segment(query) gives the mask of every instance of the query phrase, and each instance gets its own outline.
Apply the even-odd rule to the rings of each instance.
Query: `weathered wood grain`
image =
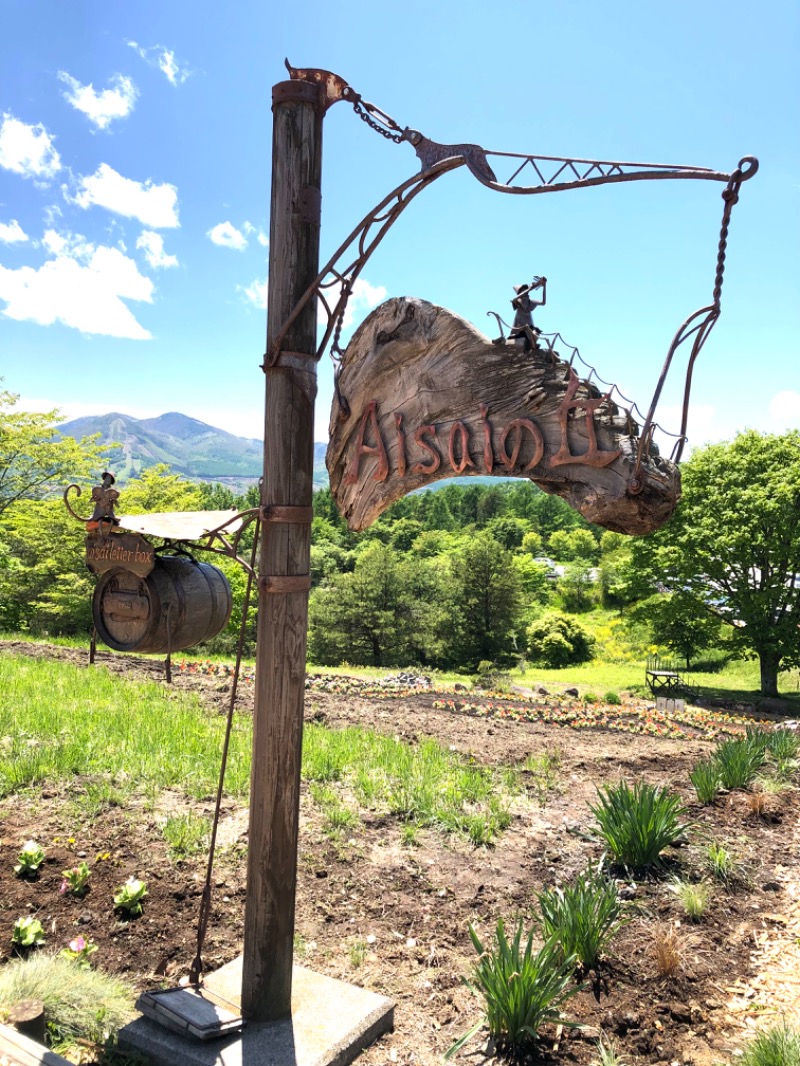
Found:
[[[441,478],[472,475],[528,477],[545,491],[560,496],[590,521],[620,533],[642,535],[657,529],[671,517],[680,496],[679,468],[650,447],[639,470],[640,492],[632,486],[639,429],[630,414],[578,376],[567,363],[545,351],[526,352],[513,344],[496,345],[456,314],[419,299],[404,297],[387,301],[370,314],[354,335],[343,357],[331,418],[327,462],[332,493],[351,529],[363,530],[397,498]]]
[[[300,582],[296,591],[269,591],[287,583],[264,580],[309,575],[310,522],[289,520],[264,524],[261,540],[256,682],[243,963],[242,1008],[248,1018],[261,1023],[290,1016],[291,998],[308,598]],[[267,350],[318,271],[319,225],[307,207],[318,201],[321,181],[322,119],[318,86],[292,80],[273,87],[273,165],[271,194]],[[262,503],[265,508],[312,506],[314,404],[316,393],[316,304],[311,300],[289,330],[282,346],[286,352],[267,373]]]

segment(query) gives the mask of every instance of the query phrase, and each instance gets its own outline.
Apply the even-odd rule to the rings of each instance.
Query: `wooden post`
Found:
[[[310,552],[310,509],[312,498],[314,404],[316,393],[316,302],[312,299],[287,334],[275,364],[269,367],[271,342],[318,271],[322,130],[323,111],[317,84],[291,80],[273,86],[273,147],[269,261],[263,497],[264,519],[261,543],[253,750],[243,964],[242,1011],[255,1022],[276,1020],[290,1016],[307,629]]]

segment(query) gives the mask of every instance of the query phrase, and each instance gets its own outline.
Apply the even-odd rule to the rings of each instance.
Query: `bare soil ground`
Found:
[[[710,749],[710,741],[625,734],[604,726],[579,729],[434,707],[438,694],[427,692],[378,699],[310,689],[306,701],[306,716],[333,729],[358,724],[413,742],[428,735],[484,764],[516,765],[544,750],[560,754],[558,784],[541,805],[531,793],[515,801],[512,823],[493,847],[478,847],[434,830],[420,830],[416,847],[402,844],[399,821],[375,811],[361,810],[361,823],[337,839],[323,833],[321,811],[302,790],[295,957],[311,968],[386,994],[396,1001],[395,1030],[363,1054],[363,1066],[391,1063],[439,1064],[443,1053],[481,1014],[481,1005],[463,984],[476,958],[467,932],[470,921],[490,939],[497,919],[531,914],[538,890],[569,879],[603,851],[588,832],[593,820],[587,805],[601,784],[640,779],[678,791],[697,824],[687,844],[670,850],[666,875],[625,885],[638,913],[613,943],[606,962],[567,1006],[583,1029],[548,1029],[540,1062],[588,1065],[596,1060],[598,1035],[612,1039],[627,1066],[664,1062],[705,1066],[727,1061],[753,1027],[782,1017],[800,1023],[798,936],[800,929],[800,794],[794,789],[767,798],[766,810],[754,815],[747,793],[732,792],[710,807],[699,807],[687,774]],[[78,778],[67,788],[46,788],[0,802],[0,924],[7,930],[22,913],[38,915],[52,945],[81,934],[97,943],[96,965],[141,989],[176,981],[187,972],[196,951],[195,928],[206,857],[172,864],[158,826],[159,817],[190,808],[180,795],[164,795],[155,811],[146,804],[107,808],[90,820],[77,821],[70,799],[84,786]],[[242,952],[247,812],[241,804],[225,801],[221,826],[211,922],[203,956],[207,969],[215,969]],[[728,892],[716,886],[705,918],[689,923],[670,887],[670,877],[698,878],[703,868],[705,842],[711,839],[729,846],[747,865],[751,883]],[[131,874],[147,880],[149,891],[142,917],[125,923],[107,906],[112,890]],[[204,701],[223,712],[229,696],[227,680],[178,671],[173,684],[196,690]],[[31,836],[46,846],[48,856],[36,880],[21,880],[12,873],[19,846]],[[62,870],[83,858],[92,866],[91,890],[82,900],[58,893]],[[159,663],[98,652],[98,666],[132,676],[164,677]],[[57,657],[88,665],[86,652],[6,641],[0,651]],[[672,976],[660,975],[655,952],[667,929],[677,933],[678,967]],[[494,1053],[485,1038],[477,1037],[459,1057],[480,1061]],[[245,711],[252,706],[253,684],[243,683],[238,702]],[[6,934],[0,941],[0,964],[11,956]],[[492,705],[469,694],[472,708]],[[194,808],[210,815],[211,804]]]

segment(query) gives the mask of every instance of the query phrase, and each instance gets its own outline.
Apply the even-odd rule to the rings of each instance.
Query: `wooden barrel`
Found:
[[[161,653],[186,649],[211,638],[221,631],[229,620],[232,604],[231,591],[227,579],[217,567],[182,556],[158,556],[151,574],[143,578],[123,569],[110,570],[101,576],[95,589],[92,607],[94,623],[99,637],[111,649],[128,652]]]

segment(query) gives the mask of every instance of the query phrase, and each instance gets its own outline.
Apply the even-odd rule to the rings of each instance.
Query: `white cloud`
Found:
[[[10,113],[4,113],[0,127],[0,166],[26,177],[46,180],[51,178],[59,171],[61,164],[59,153],[55,148],[51,136],[42,125],[29,125],[15,118]]]
[[[136,319],[123,300],[152,302],[153,282],[139,272],[136,263],[116,248],[93,245],[81,236],[47,231],[43,241],[44,246],[53,256],[39,268],[25,267],[13,270],[0,266],[0,300],[6,301],[5,316],[20,321],[32,321],[42,325],[51,325],[58,322],[86,333],[140,340],[148,339],[152,336]]]
[[[243,292],[246,299],[256,308],[260,310],[265,310],[267,305],[268,279],[266,277],[264,280],[254,279],[250,286],[243,288],[239,287]]]
[[[779,432],[792,428],[800,428],[800,393],[793,390],[781,390],[771,400],[769,408],[771,419],[775,425],[775,430]]]
[[[75,202],[84,209],[95,204],[122,216],[136,219],[145,225],[157,229],[179,226],[177,206],[177,188],[169,183],[155,184],[149,180],[142,183],[123,177],[107,164],[103,163],[98,168],[94,175],[82,178]]]
[[[161,71],[173,85],[183,84],[192,73],[189,67],[178,62],[173,51],[162,45],[156,45],[146,49],[136,42],[131,40],[126,43],[136,51],[138,55],[150,65],[155,67]]]
[[[13,220],[9,223],[0,223],[0,242],[9,244],[27,241],[29,238],[22,229],[17,220]]]
[[[218,224],[207,231],[207,235],[213,243],[219,246],[229,248],[236,250],[244,250],[248,245],[247,239],[242,232],[235,227],[229,220]]]
[[[384,286],[374,286],[364,279],[358,278],[355,283],[346,308],[343,320],[343,329],[348,329],[353,326],[357,315],[361,317],[373,309],[386,299],[387,291]]]
[[[261,229],[256,227],[247,220],[242,227],[245,233],[249,236],[255,233],[258,243],[263,247],[268,247],[269,243],[268,237]]]
[[[65,71],[59,71],[58,78],[68,86],[68,90],[63,93],[64,98],[76,109],[84,113],[94,125],[103,130],[115,119],[126,117],[133,109],[138,93],[133,81],[128,77],[118,74],[112,77],[110,83],[112,87],[99,92],[95,91],[92,85],[83,85]]]
[[[136,248],[144,251],[145,257],[149,265],[154,268],[166,268],[178,266],[178,260],[176,256],[164,253],[163,237],[154,231],[144,230],[137,240]]]

